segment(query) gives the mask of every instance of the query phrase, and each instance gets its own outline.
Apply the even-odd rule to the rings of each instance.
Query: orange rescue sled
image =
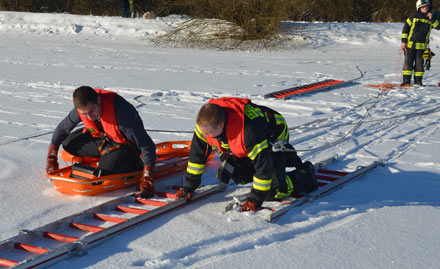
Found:
[[[110,191],[138,184],[141,175],[141,171],[109,175],[100,177],[85,173],[83,174],[79,171],[75,171],[75,177],[72,177],[72,171],[73,163],[81,163],[90,166],[97,167],[100,158],[73,156],[63,150],[60,157],[66,162],[72,163],[72,165],[62,168],[46,175],[53,183],[56,190],[65,194],[91,196]],[[169,141],[156,144],[156,153],[157,157],[153,177],[155,181],[169,175],[185,170],[187,165],[191,141]],[[215,153],[209,155],[209,160],[213,158]]]

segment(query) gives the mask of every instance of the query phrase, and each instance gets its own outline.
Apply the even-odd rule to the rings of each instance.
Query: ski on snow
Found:
[[[366,166],[359,167],[354,171],[348,172],[329,170],[325,169],[328,164],[338,159],[337,156],[331,158],[314,164],[315,174],[318,181],[318,189],[310,193],[300,193],[281,201],[265,201],[257,214],[265,219],[266,221],[271,222],[279,218],[289,210],[293,208],[315,200],[336,190],[345,184],[361,177],[379,165],[383,165],[383,160],[377,160]],[[222,208],[222,212],[225,214],[230,211],[235,209],[239,211],[241,210],[241,206],[248,196],[248,194],[233,197],[233,201],[232,201]]]

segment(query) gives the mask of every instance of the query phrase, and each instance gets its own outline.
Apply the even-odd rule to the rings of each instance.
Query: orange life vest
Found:
[[[250,99],[243,98],[223,97],[224,98],[210,99],[209,102],[220,106],[225,109],[227,121],[225,126],[226,130],[226,135],[231,152],[238,157],[241,158],[247,157],[248,153],[244,141],[244,121],[245,117],[244,110],[246,104],[250,103]],[[221,147],[221,142],[211,136],[206,135],[205,137],[208,143],[212,146],[214,146],[224,153],[227,153],[227,151]]]
[[[87,130],[91,133],[93,137],[101,137],[104,135],[108,137],[117,143],[129,143],[124,136],[119,130],[114,109],[114,104],[113,104],[116,93],[115,92],[99,89],[94,89],[98,94],[101,99],[101,111],[100,120],[105,134],[100,133],[100,132],[94,121],[88,119],[84,116],[78,111],[78,113],[85,126],[85,130]]]

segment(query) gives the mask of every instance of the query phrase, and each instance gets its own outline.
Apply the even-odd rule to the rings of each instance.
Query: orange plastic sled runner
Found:
[[[60,157],[66,162],[72,163],[72,165],[62,168],[46,175],[52,182],[56,190],[62,193],[73,195],[78,195],[91,196],[110,191],[138,184],[141,175],[141,171],[109,175],[100,177],[78,171],[75,172],[76,177],[72,177],[72,171],[73,163],[82,163],[89,166],[97,167],[100,158],[73,156],[63,150]],[[191,141],[169,141],[156,144],[156,153],[157,157],[153,177],[156,180],[186,169]],[[209,160],[213,159],[215,152],[209,156]]]

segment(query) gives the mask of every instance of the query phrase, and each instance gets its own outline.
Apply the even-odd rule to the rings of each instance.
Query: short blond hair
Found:
[[[211,103],[207,103],[202,106],[198,113],[196,120],[197,125],[205,126],[216,127],[220,124],[225,122],[226,117],[224,108],[218,105]]]

